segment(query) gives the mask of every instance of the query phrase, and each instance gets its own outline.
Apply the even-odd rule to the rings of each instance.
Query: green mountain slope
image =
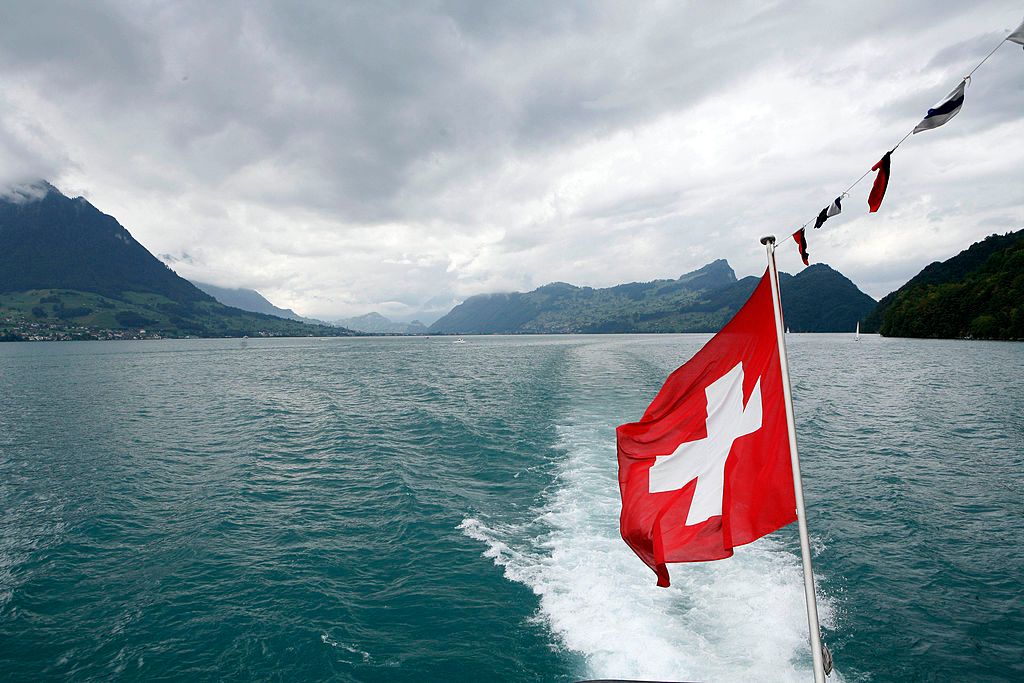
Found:
[[[432,325],[429,332],[455,334],[675,332],[715,332],[745,303],[759,279],[751,276],[737,281],[733,271],[726,261],[718,260],[678,279],[628,284],[602,289],[554,283],[530,292],[473,296]],[[825,265],[817,264],[794,276],[780,274],[780,282],[787,323],[793,331],[823,332],[832,331],[852,331],[858,321],[874,308],[875,302],[841,274]]]
[[[876,307],[876,301],[862,291],[850,280],[837,271],[824,264],[813,264],[788,280],[780,275],[780,285],[785,321],[793,332],[854,332],[858,321],[862,320]]]
[[[69,199],[47,183],[36,186],[43,196],[25,201],[0,200],[0,293],[54,288],[85,291],[113,297],[129,291],[158,294],[178,303],[213,301],[210,297],[174,273],[145,249],[112,217],[102,213],[83,198]]]
[[[993,235],[946,261],[930,264],[904,286],[883,298],[876,309],[865,323],[865,329],[876,330],[887,336],[948,338],[1024,339],[1024,229],[1002,235]]]
[[[353,334],[346,329],[310,325],[224,306],[170,270],[143,247],[112,217],[102,213],[82,198],[69,199],[47,183],[39,183],[25,190],[0,197],[0,339],[52,339],[208,336],[296,336]]]

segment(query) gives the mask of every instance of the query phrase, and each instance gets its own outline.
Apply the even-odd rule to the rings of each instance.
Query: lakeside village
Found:
[[[78,325],[65,325],[58,322],[32,322],[7,316],[0,319],[0,341],[77,341],[163,339],[163,335],[143,329],[101,329]]]
[[[43,341],[157,340],[171,338],[191,338],[192,335],[173,335],[145,329],[116,329],[100,328],[81,325],[71,325],[56,321],[31,321],[19,316],[7,314],[0,317],[0,342]],[[254,332],[251,336],[266,337],[281,336],[262,330]]]

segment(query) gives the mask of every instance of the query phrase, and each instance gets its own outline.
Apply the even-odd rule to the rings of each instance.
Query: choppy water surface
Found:
[[[739,550],[731,560],[673,567],[673,588],[656,589],[653,574],[618,540],[614,426],[638,418],[670,370],[696,352],[707,336],[676,335],[444,339],[222,340],[0,345],[0,677],[12,680],[168,679],[399,681],[558,681],[611,676],[689,680],[807,680],[810,669],[796,531],[790,528]],[[790,346],[798,426],[822,612],[841,680],[1020,680],[1024,675],[1024,533],[1024,344],[791,335]]]

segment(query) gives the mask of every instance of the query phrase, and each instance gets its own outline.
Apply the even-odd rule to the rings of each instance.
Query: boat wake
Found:
[[[527,585],[539,598],[539,617],[548,625],[558,645],[583,655],[587,668],[579,674],[593,678],[632,678],[674,680],[809,680],[811,676],[800,559],[770,537],[738,549],[733,558],[716,562],[671,565],[672,588],[656,588],[654,575],[618,537],[619,504],[615,460],[612,408],[607,415],[590,414],[559,428],[559,446],[565,453],[553,487],[531,523],[513,526],[497,520],[466,518],[459,527],[466,535],[487,545],[484,554],[502,568],[507,579]],[[818,597],[822,623],[831,626],[835,614],[831,601]],[[843,680],[834,673],[830,681]]]

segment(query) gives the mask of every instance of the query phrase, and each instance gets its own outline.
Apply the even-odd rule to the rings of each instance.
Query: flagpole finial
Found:
[[[771,244],[775,244],[776,240],[775,235],[767,235],[759,239],[761,244],[766,245]]]

